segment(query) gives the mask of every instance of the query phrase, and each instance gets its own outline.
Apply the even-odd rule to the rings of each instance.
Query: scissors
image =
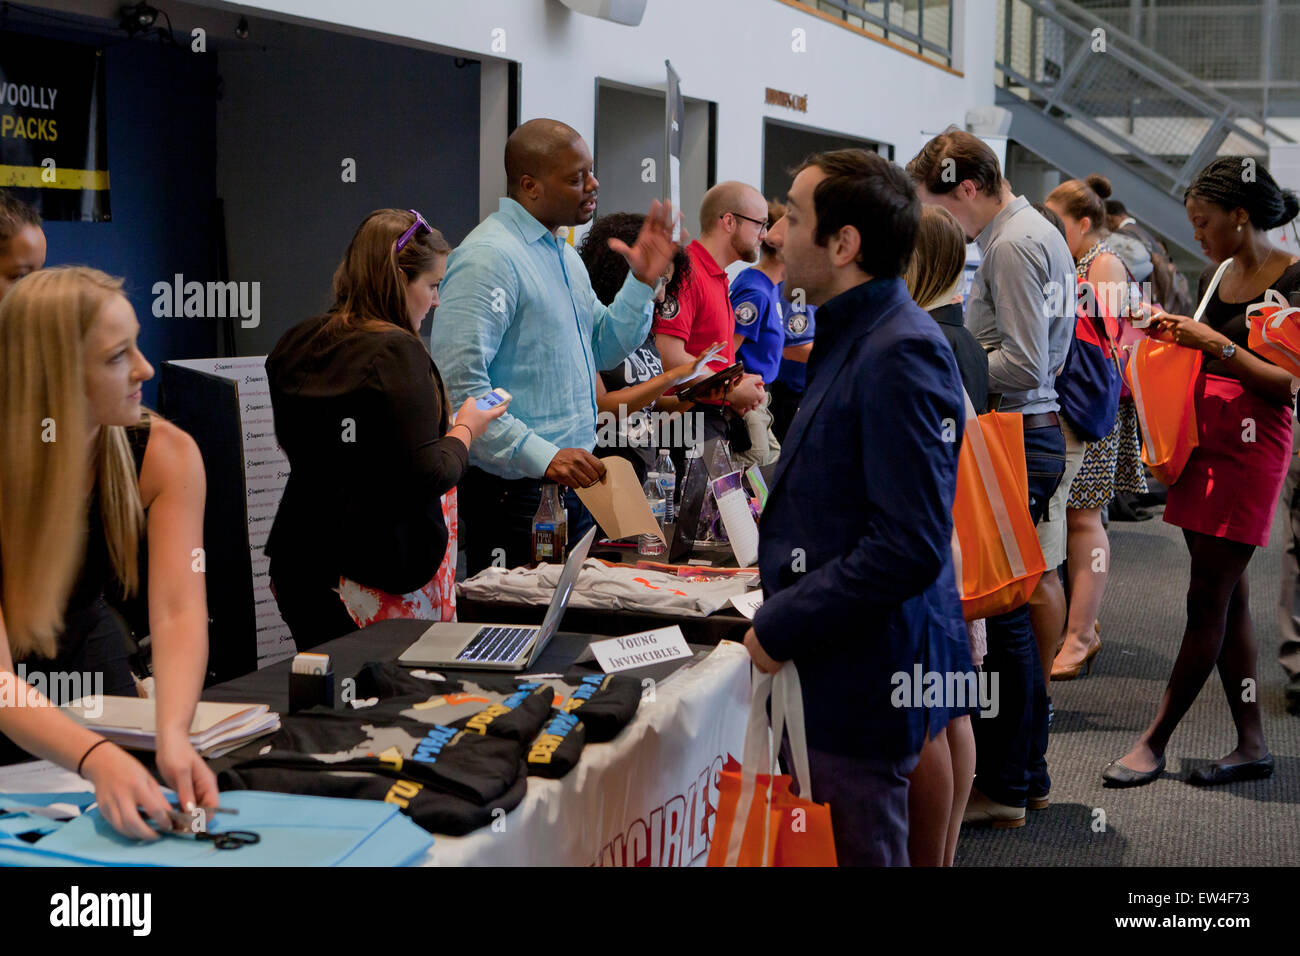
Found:
[[[191,837],[197,840],[210,841],[216,850],[231,850],[238,849],[245,845],[256,844],[260,842],[260,835],[250,831],[233,830],[218,833],[198,832],[178,833],[174,831],[172,835],[180,837]]]
[[[211,842],[216,850],[231,850],[238,849],[245,845],[253,845],[260,842],[260,835],[251,831],[231,830],[214,833],[206,831],[207,814],[216,813],[238,814],[237,810],[217,807],[211,808],[200,808],[203,815],[197,817],[193,814],[182,811],[176,803],[168,813],[172,829],[160,831],[165,835]],[[194,825],[196,819],[202,821],[202,825],[196,829]]]

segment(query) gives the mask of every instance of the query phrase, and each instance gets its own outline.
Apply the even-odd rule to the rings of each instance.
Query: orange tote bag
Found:
[[[1022,414],[990,412],[978,417],[967,394],[965,431],[959,457],[953,512],[954,527],[952,543],[953,560],[965,619],[970,621],[1006,613],[1026,603],[1045,570],[1045,562],[1028,505],[1028,480],[1023,438]]]
[[[1290,373],[1293,377],[1300,378],[1300,307],[1290,306],[1280,293],[1273,289],[1267,289],[1264,301],[1250,305],[1247,310],[1246,316],[1249,327],[1249,346],[1252,351]]]
[[[720,774],[718,806],[707,866],[829,867],[837,864],[829,805],[817,804],[812,795],[804,722],[802,692],[795,664],[788,662],[774,675],[758,674],[755,681],[742,765],[730,760]],[[800,797],[790,792],[791,776],[771,773],[784,731],[788,733],[795,771],[800,784]],[[772,702],[769,722],[768,699]]]
[[[1199,441],[1195,408],[1195,389],[1203,361],[1203,352],[1172,343],[1148,338],[1137,344],[1125,372],[1132,393],[1142,438],[1142,460],[1159,482],[1167,486],[1176,482]],[[1232,259],[1221,264],[1210,282],[1194,316],[1194,321],[1201,321],[1209,301]]]

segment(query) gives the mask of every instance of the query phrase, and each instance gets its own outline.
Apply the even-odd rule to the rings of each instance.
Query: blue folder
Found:
[[[47,866],[402,866],[418,862],[432,845],[433,837],[402,814],[395,805],[382,802],[249,791],[233,791],[221,794],[221,806],[237,810],[238,814],[212,814],[207,821],[210,833],[235,830],[257,833],[261,842],[221,851],[212,842],[168,835],[151,842],[131,840],[114,831],[96,809],[65,823],[24,812],[0,813],[0,865]],[[0,794],[0,808],[45,805],[58,802],[87,806],[94,794]]]

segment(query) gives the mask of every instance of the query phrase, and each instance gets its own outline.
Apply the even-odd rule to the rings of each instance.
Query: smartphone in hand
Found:
[[[499,388],[495,388],[486,395],[476,400],[476,404],[479,409],[484,411],[489,410],[499,405],[509,403],[512,399],[512,395],[506,389],[497,387]]]

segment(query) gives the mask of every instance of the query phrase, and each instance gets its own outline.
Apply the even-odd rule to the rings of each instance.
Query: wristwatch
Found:
[[[1238,348],[1234,342],[1229,342],[1223,346],[1221,352],[1221,359],[1226,361],[1232,358]]]

